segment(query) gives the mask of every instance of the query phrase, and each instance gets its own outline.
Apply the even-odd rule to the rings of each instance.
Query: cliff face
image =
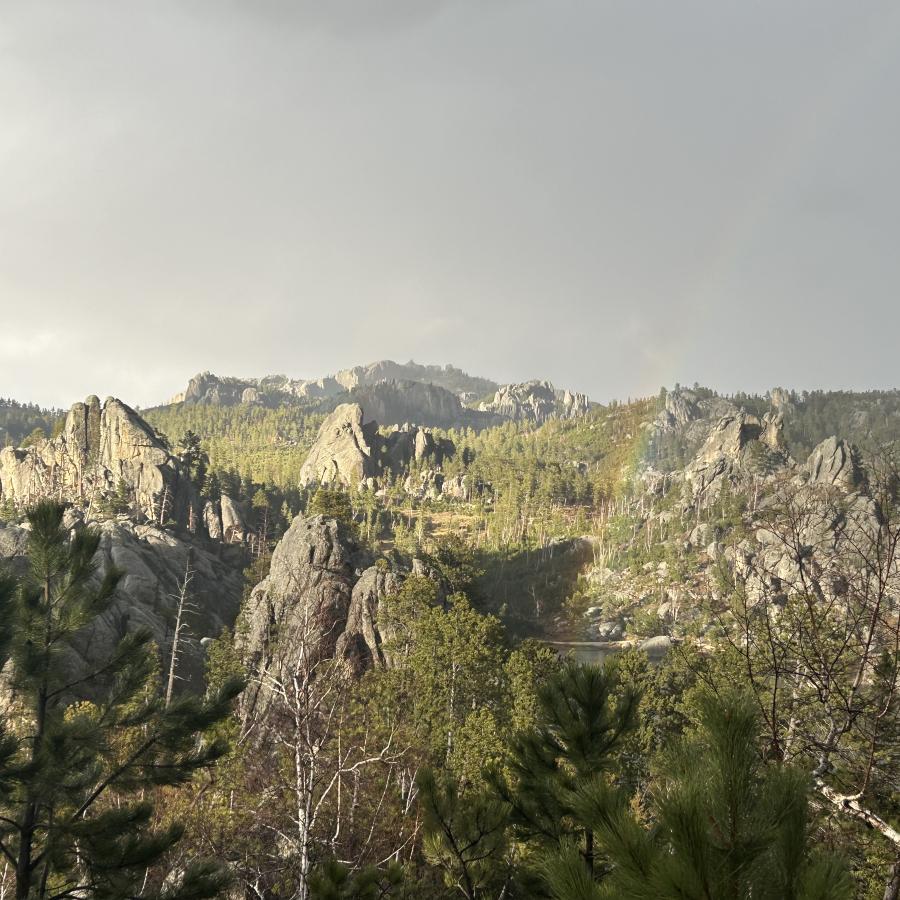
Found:
[[[382,360],[363,366],[358,366],[316,379],[292,379],[281,374],[249,379],[219,376],[207,372],[199,373],[191,378],[185,390],[171,398],[170,403],[202,404],[228,406],[244,403],[275,405],[290,404],[299,401],[329,400],[357,389],[370,387],[385,381],[397,381],[444,390],[454,397],[461,395],[481,396],[496,389],[497,385],[487,379],[471,376],[452,366],[429,366],[412,363],[400,364],[390,360]],[[424,424],[439,424],[422,421],[413,415],[397,419],[381,416],[382,422],[414,420]]]
[[[162,666],[168,665],[178,594],[188,569],[191,573],[186,638],[179,652],[178,682],[190,690],[201,690],[203,667],[202,639],[217,637],[223,628],[232,624],[240,604],[244,555],[240,548],[215,546],[182,532],[177,536],[152,524],[139,525],[121,517],[96,524],[102,536],[95,560],[98,579],[112,566],[124,572],[112,607],[96,619],[71,647],[74,666],[84,659],[96,660],[108,657],[119,640],[128,632],[140,627],[149,628],[159,649]],[[13,525],[0,526],[0,561],[24,569],[28,533],[25,528]],[[82,528],[82,514],[73,508],[66,513],[66,524],[72,528]]]
[[[385,380],[377,383],[355,387],[350,391],[351,399],[365,409],[365,421],[376,421],[384,425],[401,425],[405,423],[414,423],[419,426],[447,428],[472,427],[478,429],[500,424],[504,419],[491,413],[465,408],[458,396],[439,386],[408,380]]]
[[[196,493],[179,460],[171,454],[150,426],[133,410],[115,398],[108,398],[102,405],[95,395],[72,406],[59,436],[25,449],[6,448],[0,452],[0,501],[23,507],[42,498],[54,497],[90,510],[124,488],[136,519],[162,522],[170,519],[196,530],[200,520]]]
[[[301,658],[343,659],[351,671],[360,672],[369,667],[385,665],[383,599],[398,589],[404,575],[377,564],[344,534],[335,520],[319,516],[306,519],[298,516],[274,549],[269,575],[255,587],[241,611],[241,625],[238,629],[238,647],[252,677],[241,703],[245,709],[265,709],[271,687],[289,675]]]
[[[300,472],[300,483],[304,486],[319,484],[353,487],[364,485],[373,486],[385,473],[399,474],[413,461],[438,466],[455,451],[451,441],[438,438],[428,429],[407,425],[395,429],[386,436],[379,433],[377,423],[366,420],[362,407],[357,404],[341,404],[321,425],[318,436]]]
[[[586,395],[568,391],[557,391],[549,381],[530,381],[525,383],[503,385],[497,390],[493,401],[480,404],[480,411],[518,422],[528,422],[539,425],[552,418],[575,418],[587,414],[590,408],[590,402]]]
[[[402,381],[412,381],[439,387],[456,395],[469,393],[481,396],[496,389],[497,385],[488,379],[472,376],[453,366],[422,365],[412,362],[400,364],[390,360],[382,360],[363,366],[358,366],[338,372],[333,378],[345,389],[350,390],[357,387],[373,385],[385,380]]]

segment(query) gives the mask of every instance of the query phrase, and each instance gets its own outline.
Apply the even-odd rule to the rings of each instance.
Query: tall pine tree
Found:
[[[182,836],[178,825],[160,831],[153,828],[152,788],[186,782],[196,770],[212,765],[226,749],[220,741],[204,739],[204,733],[227,715],[241,684],[231,681],[209,702],[186,696],[165,707],[160,697],[155,650],[148,631],[135,631],[123,638],[109,657],[84,662],[72,646],[113,603],[120,572],[110,571],[100,578],[95,560],[100,534],[86,527],[70,537],[63,525],[63,506],[46,501],[29,510],[28,571],[23,577],[0,577],[0,659],[4,673],[4,715],[0,722],[0,852],[14,875],[16,900],[61,900],[66,897],[118,898],[154,895],[143,883],[146,873]],[[224,872],[214,863],[198,862],[158,889],[157,896],[186,898],[212,896],[225,884]]]

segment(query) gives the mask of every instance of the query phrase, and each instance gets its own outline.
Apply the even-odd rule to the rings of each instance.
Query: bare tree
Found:
[[[274,836],[296,900],[308,900],[310,875],[316,858],[324,852],[360,865],[365,861],[384,862],[413,846],[419,828],[392,830],[392,848],[383,859],[370,855],[378,842],[373,840],[389,797],[399,797],[407,814],[413,813],[415,772],[410,775],[405,770],[406,749],[397,747],[394,730],[377,732],[361,723],[353,707],[355,681],[345,662],[334,655],[333,627],[325,626],[316,610],[300,596],[297,615],[288,634],[276,638],[270,663],[253,674],[257,696],[243,723],[243,740],[252,742],[268,759],[265,766],[277,797],[290,799],[280,816],[268,817],[263,826]]]
[[[774,492],[760,500],[752,537],[731,549],[728,598],[718,608],[720,624],[754,693],[767,728],[769,756],[776,759],[803,760],[811,766],[818,795],[834,814],[861,822],[893,843],[900,860],[900,834],[878,811],[886,797],[900,786],[900,756],[893,750],[900,727],[897,690],[900,671],[900,518],[898,465],[892,457],[884,453],[869,462],[867,489],[851,492],[836,487],[802,483],[795,478],[782,478]],[[897,871],[892,871],[885,898],[897,898],[900,884]]]
[[[184,574],[177,593],[175,597],[177,601],[175,622],[170,653],[170,657],[165,697],[165,703],[166,709],[170,705],[173,693],[179,656],[182,646],[182,632],[186,627],[186,615],[190,607],[189,599],[191,586],[195,573],[193,567],[193,551],[189,548],[187,556]]]

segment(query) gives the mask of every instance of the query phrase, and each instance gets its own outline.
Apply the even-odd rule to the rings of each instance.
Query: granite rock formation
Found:
[[[317,439],[301,469],[299,482],[304,486],[316,484],[356,487],[362,485],[373,486],[385,473],[400,474],[413,462],[428,462],[438,467],[455,450],[451,441],[436,437],[430,430],[406,424],[385,435],[379,433],[377,423],[365,420],[362,407],[357,404],[341,404],[321,425]]]
[[[88,509],[123,491],[129,496],[134,519],[162,522],[173,520],[193,529],[199,526],[200,510],[197,495],[185,469],[152,428],[133,410],[115,398],[108,398],[102,405],[95,395],[72,406],[59,436],[24,449],[6,448],[0,452],[0,500],[20,508],[50,496]]]
[[[480,411],[493,414],[517,422],[527,422],[539,425],[552,418],[573,418],[584,415],[590,410],[590,402],[586,395],[565,391],[557,391],[549,381],[535,381],[503,385],[496,391],[493,401],[480,403]]]

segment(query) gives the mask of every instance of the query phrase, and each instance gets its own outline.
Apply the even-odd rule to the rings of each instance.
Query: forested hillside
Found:
[[[64,414],[62,410],[43,409],[34,404],[20,403],[14,400],[0,398],[0,446],[21,446],[26,443],[31,443],[51,435],[61,423]]]
[[[0,546],[17,580],[0,583],[0,602],[36,587],[23,562],[48,558],[36,540],[72,547],[64,565],[86,578],[78,553],[89,553],[110,592],[97,599],[81,590],[51,709],[61,752],[95,754],[87,775],[66,787],[74,809],[92,797],[105,760],[141,746],[140,733],[171,734],[170,765],[197,769],[193,778],[139,775],[126,765],[87,806],[86,831],[105,849],[40,856],[77,839],[58,827],[58,801],[35,807],[43,832],[19,814],[48,787],[54,760],[0,755],[4,844],[47,859],[44,897],[54,896],[113,851],[121,855],[114,897],[161,889],[182,877],[187,896],[210,896],[230,879],[235,896],[501,898],[683,897],[707,883],[710,897],[896,898],[900,851],[898,651],[900,394],[892,392],[720,396],[698,386],[606,406],[559,401],[539,381],[498,391],[499,423],[442,428],[406,421],[371,421],[352,392],[286,402],[178,402],[139,413],[116,400],[77,403],[67,416],[7,403],[22,450],[0,454]],[[130,833],[150,840],[141,866],[103,832],[135,784],[154,807],[129,813]],[[126,703],[101,676],[106,657],[131,675]],[[43,696],[22,681],[13,733],[38,712],[27,698]],[[45,578],[49,596],[67,604],[62,568]],[[193,760],[190,747],[197,734],[211,753]],[[104,750],[91,743],[91,721],[104,733]],[[15,667],[32,651],[13,648]],[[34,513],[39,500],[64,504]],[[21,877],[6,868],[2,887]]]

